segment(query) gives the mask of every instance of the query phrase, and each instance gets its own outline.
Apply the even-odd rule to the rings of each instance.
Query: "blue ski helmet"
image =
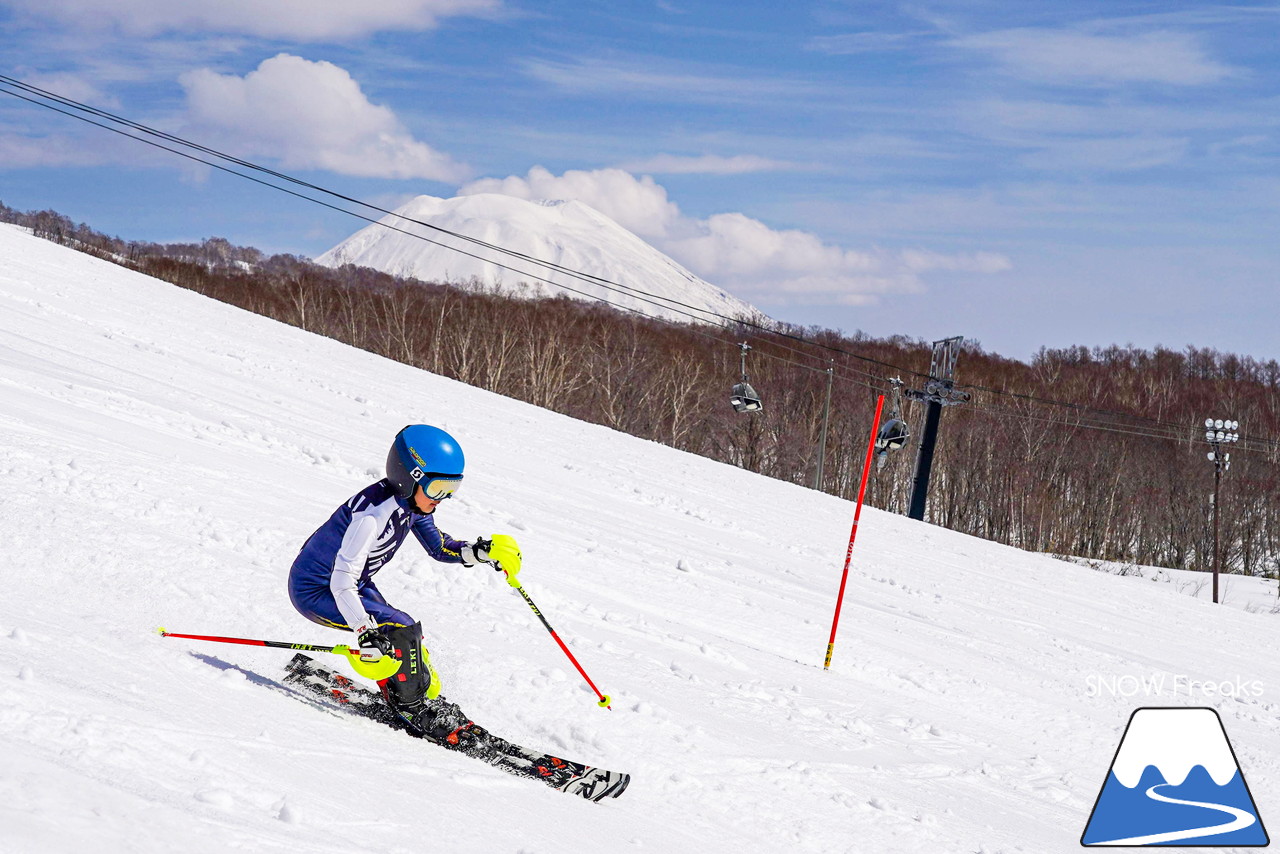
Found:
[[[387,477],[398,498],[407,499],[413,494],[416,485],[421,484],[427,497],[438,500],[449,497],[461,483],[465,463],[463,452],[452,436],[439,428],[427,425],[408,425],[397,434],[387,458]]]

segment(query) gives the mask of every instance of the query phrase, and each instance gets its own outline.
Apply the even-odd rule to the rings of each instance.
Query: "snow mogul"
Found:
[[[423,642],[422,623],[388,603],[373,582],[373,576],[392,559],[411,531],[432,558],[445,563],[486,564],[505,574],[510,585],[518,587],[521,556],[514,538],[505,535],[481,536],[471,543],[456,540],[437,529],[434,513],[457,490],[463,481],[464,455],[456,440],[441,428],[425,425],[408,425],[397,434],[387,457],[385,478],[362,489],[342,505],[309,537],[292,565],[288,585],[291,602],[301,614],[319,625],[356,632],[363,659],[374,660],[387,655],[400,661],[398,672],[378,683],[385,701],[411,733],[451,748],[466,748],[486,733],[440,695],[440,683]]]

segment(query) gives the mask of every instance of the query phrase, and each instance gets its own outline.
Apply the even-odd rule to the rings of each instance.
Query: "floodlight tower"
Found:
[[[1213,524],[1213,603],[1219,603],[1219,576],[1221,559],[1219,541],[1219,512],[1220,486],[1222,474],[1230,468],[1230,453],[1222,453],[1222,445],[1229,445],[1239,441],[1238,421],[1208,418],[1204,421],[1205,431],[1205,439],[1212,448],[1207,454],[1207,459],[1215,464],[1215,473],[1214,490],[1212,498]]]

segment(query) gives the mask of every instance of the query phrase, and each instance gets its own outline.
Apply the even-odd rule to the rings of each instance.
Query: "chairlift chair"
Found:
[[[876,438],[875,447],[877,470],[882,469],[887,461],[888,454],[905,446],[910,437],[910,430],[907,424],[901,417],[903,380],[895,378],[891,381],[893,388],[893,407],[888,419],[880,427]]]
[[[888,451],[902,448],[910,437],[910,432],[906,423],[901,418],[891,418],[880,427],[877,437],[876,444],[877,450],[883,453]]]
[[[746,352],[752,349],[745,341],[738,345],[741,349],[741,381],[734,385],[731,393],[730,402],[736,412],[741,413],[747,413],[761,411],[763,406],[758,394],[750,384],[746,370],[745,361]]]
[[[733,386],[730,402],[736,412],[742,413],[747,412],[753,412],[762,410],[762,403],[757,393],[748,382],[740,382]]]

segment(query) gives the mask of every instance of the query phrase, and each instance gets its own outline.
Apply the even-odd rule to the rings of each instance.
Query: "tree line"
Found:
[[[157,244],[112,238],[49,210],[24,214],[0,204],[0,220],[227,303],[404,363],[578,418],[790,482],[813,487],[828,386],[831,402],[821,489],[848,498],[856,497],[877,395],[889,392],[891,379],[900,375],[908,388],[921,388],[930,368],[930,342],[902,337],[884,338],[778,323],[678,324],[660,321],[567,297],[529,298],[474,283],[467,288],[412,280],[353,265],[334,270],[291,255],[269,255],[216,238],[189,244]],[[957,386],[971,391],[972,401],[943,411],[926,519],[951,529],[1031,550],[1103,560],[1200,570],[1213,568],[1210,508],[1213,474],[1201,425],[1206,416],[1237,419],[1248,442],[1233,450],[1232,469],[1223,477],[1221,531],[1223,566],[1231,571],[1276,576],[1280,562],[1280,364],[1208,349],[1146,350],[1130,347],[1043,349],[1029,362],[1002,358],[967,340],[956,368]],[[871,505],[905,514],[914,474],[914,441],[875,470],[866,498]],[[736,414],[727,401],[740,373],[740,343],[751,344],[746,367],[765,407],[758,413]],[[904,399],[901,414],[918,437],[925,406]]]

